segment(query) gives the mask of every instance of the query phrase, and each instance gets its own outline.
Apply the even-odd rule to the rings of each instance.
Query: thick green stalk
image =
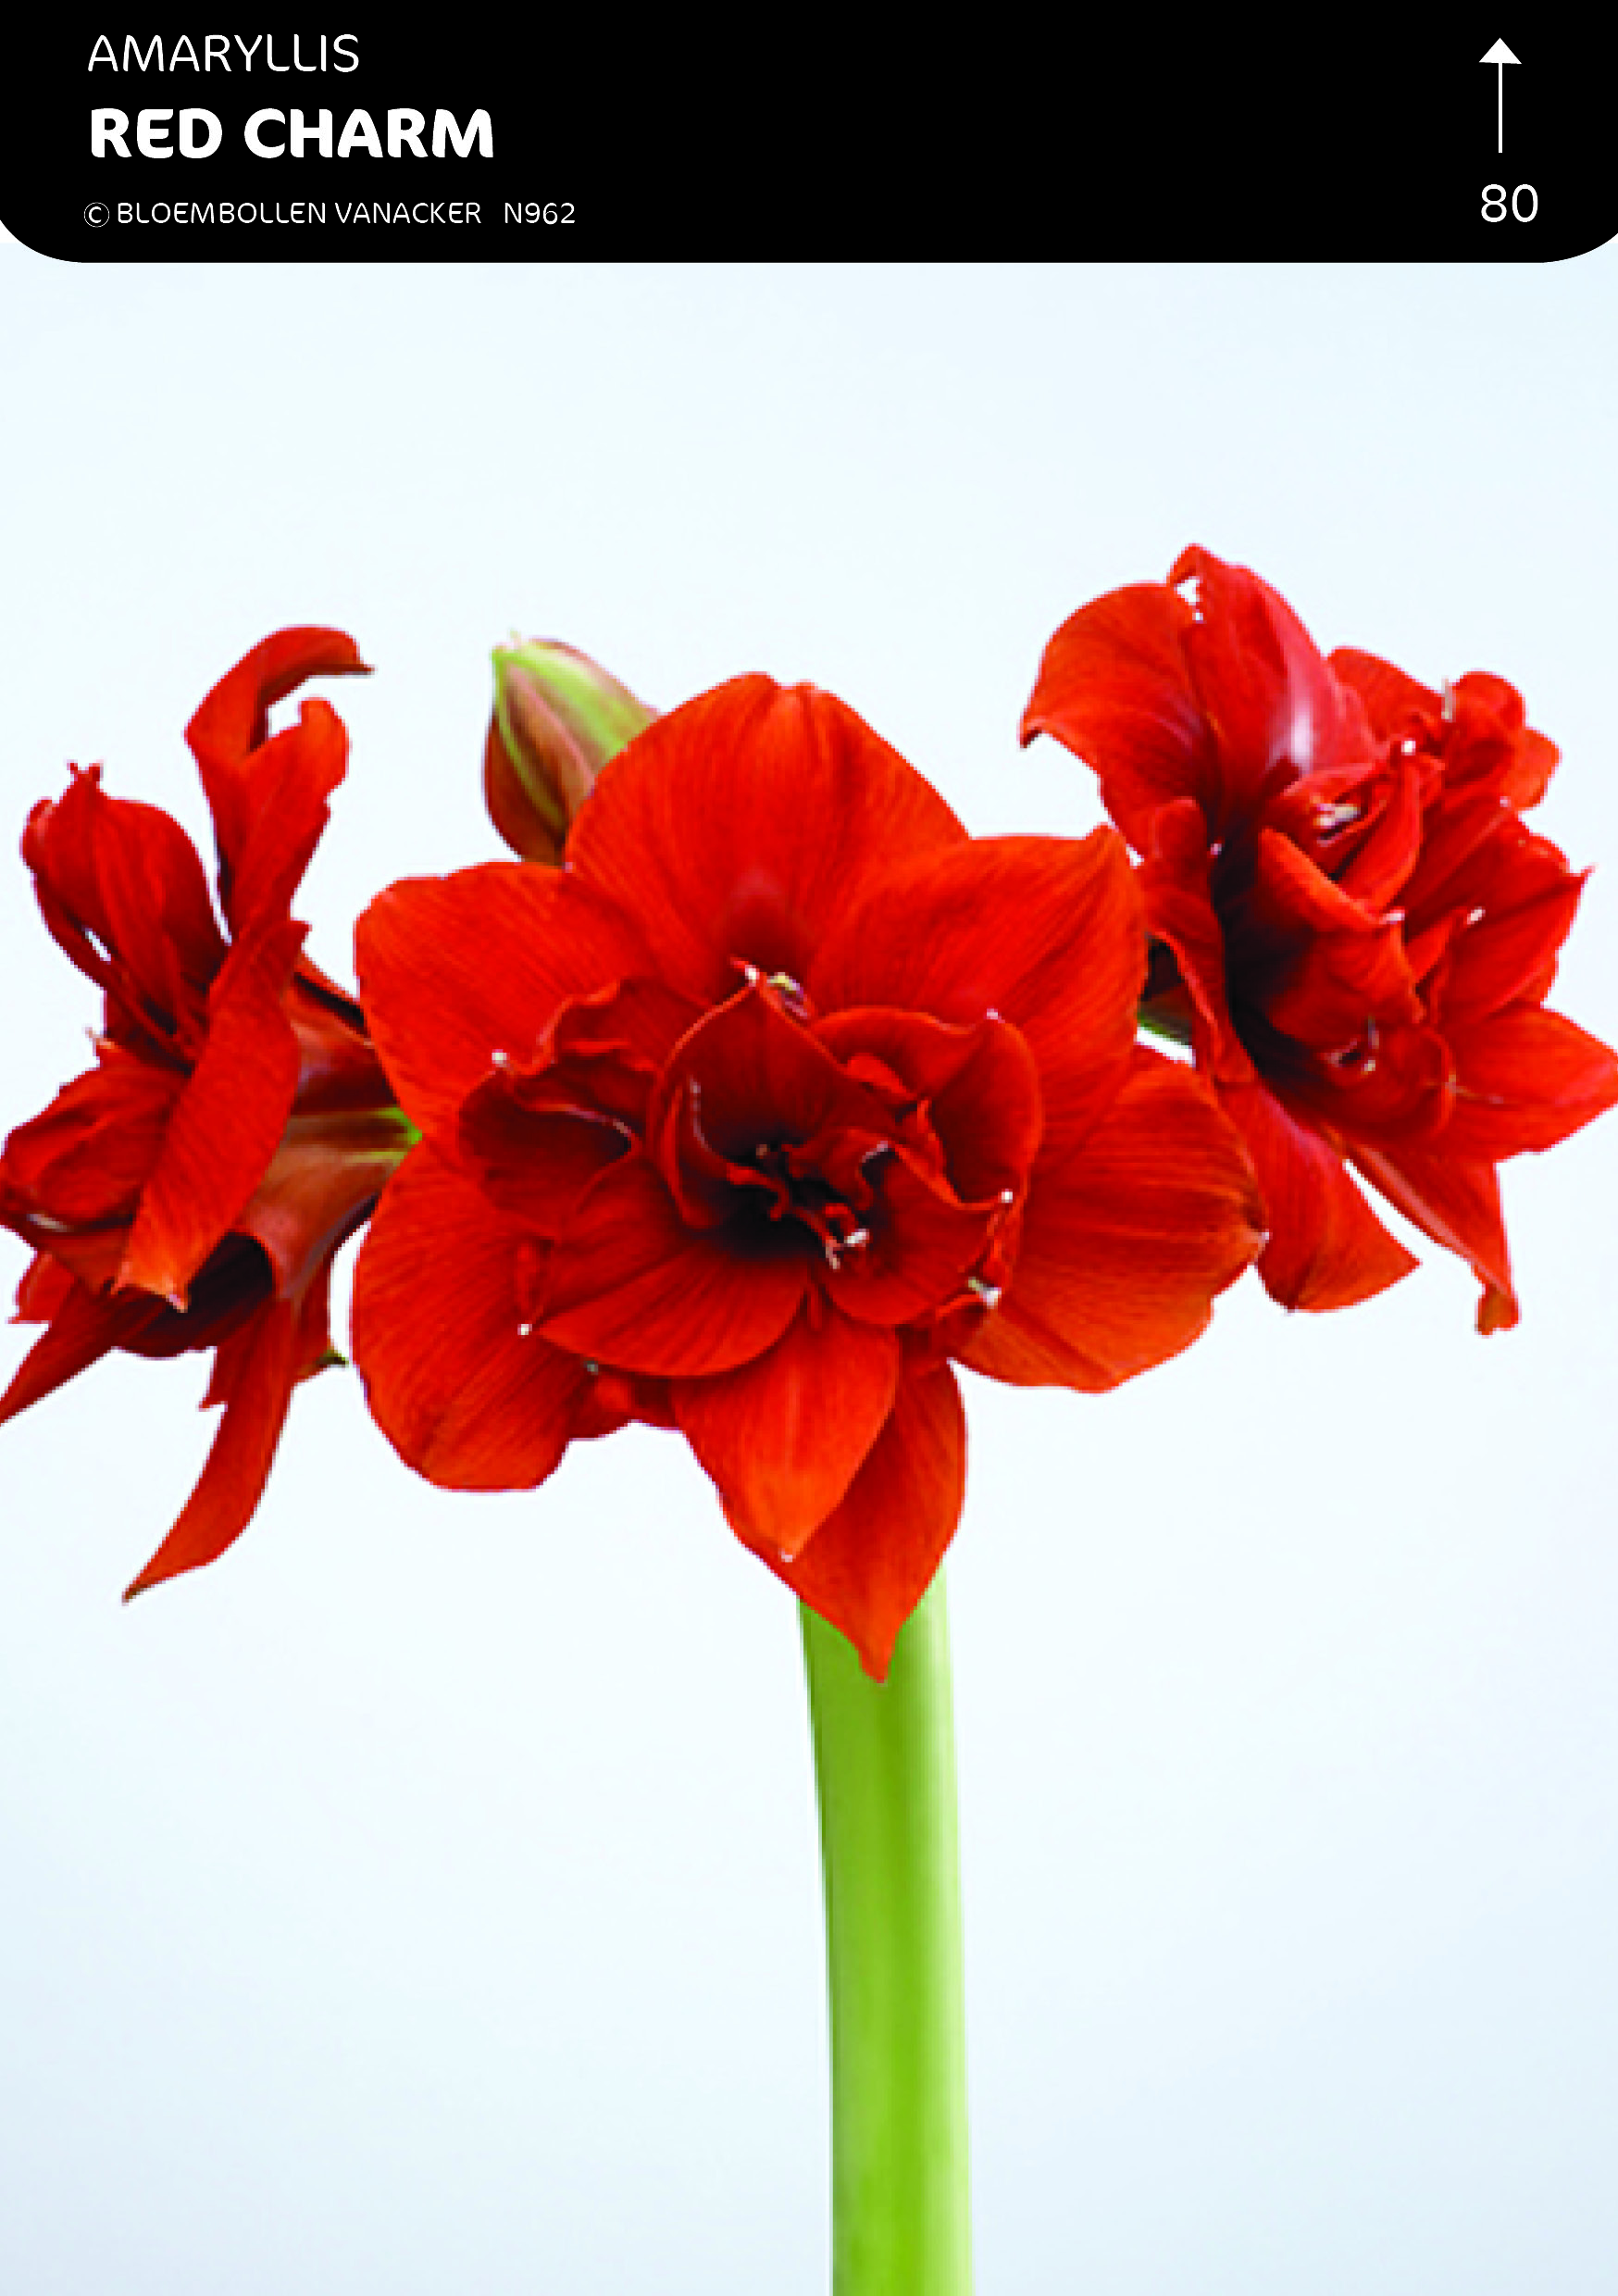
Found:
[[[972,2283],[967,2173],[964,1997],[954,1757],[947,1626],[941,1576],[900,1635],[887,1683],[869,1680],[846,1639],[806,1608],[802,1612],[817,1781],[826,1902],[833,2132],[833,2296],[970,2296]]]

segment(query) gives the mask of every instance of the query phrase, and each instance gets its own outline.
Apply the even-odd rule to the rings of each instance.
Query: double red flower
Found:
[[[1134,1042],[1145,955],[1139,892],[1118,838],[970,840],[932,788],[835,698],[748,677],[657,720],[608,766],[571,830],[564,869],[498,864],[393,887],[361,920],[358,960],[367,1017],[401,1102],[424,1136],[389,1187],[360,1256],[354,1342],[374,1414],[408,1463],[435,1482],[463,1488],[529,1487],[552,1473],[569,1441],[641,1418],[679,1429],[714,1480],[737,1535],[850,1638],[877,1675],[953,1533],[962,1500],[965,1433],[952,1358],[1015,1382],[1105,1389],[1188,1344],[1258,1244],[1251,1175],[1236,1141],[1194,1074]]]
[[[1270,1234],[1259,1268],[1272,1294],[1291,1307],[1336,1308],[1380,1292],[1415,1264],[1349,1177],[1349,1165],[1428,1236],[1468,1259],[1481,1282],[1480,1329],[1517,1320],[1495,1167],[1507,1156],[1557,1142],[1618,1100],[1618,1063],[1607,1047],[1543,1005],[1584,882],[1519,817],[1541,796],[1558,757],[1504,680],[1473,672],[1440,696],[1371,655],[1343,650],[1324,659],[1284,600],[1251,573],[1191,549],[1163,583],[1121,589],[1079,610],[1051,641],[1024,721],[1024,741],[1048,731],[1097,769],[1106,806],[1139,855],[1153,954],[1144,1017],[1189,1041],[1245,1140],[1264,1192]]]
[[[221,925],[195,848],[165,812],[106,795],[97,767],[75,773],[65,795],[34,808],[22,845],[48,930],[106,997],[94,1068],[68,1085],[43,1114],[13,1133],[0,1154],[0,1218],[37,1250],[19,1293],[18,1319],[48,1325],[0,1401],[0,1420],[14,1416],[117,1348],[155,1358],[208,1347],[217,1350],[206,1402],[225,1410],[193,1496],[131,1591],[214,1558],[239,1535],[257,1504],[296,1382],[331,1359],[326,1297],[332,1254],[364,1218],[409,1138],[368,1042],[360,1007],[299,955],[305,930],[289,907],[327,818],[327,798],[345,773],[346,732],[327,702],[305,700],[297,725],[270,737],[267,711],[311,675],[363,669],[352,640],[332,630],[287,630],[259,644],[210,693],[186,730],[216,825]]]

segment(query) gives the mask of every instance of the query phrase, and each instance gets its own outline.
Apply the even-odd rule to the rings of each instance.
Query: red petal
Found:
[[[785,1333],[803,1298],[809,1279],[807,1247],[750,1257],[710,1231],[688,1228],[660,1178],[643,1155],[636,1153],[608,1169],[587,1190],[553,1254],[541,1316],[546,1336],[559,1345],[600,1363],[654,1376],[698,1377],[735,1368],[765,1353]]]
[[[776,989],[757,980],[700,1020],[675,1048],[653,1096],[647,1118],[648,1140],[673,1196],[694,1223],[705,1226],[736,1197],[736,1182],[720,1174],[753,1165],[760,1143],[805,1145],[826,1132],[849,1133],[873,1146],[890,1131],[890,1112],[884,1102],[853,1076],[808,1028],[786,1010]]]
[[[1161,805],[1184,797],[1194,800],[1209,822],[1219,815],[1218,761],[1214,741],[1190,679],[1184,645],[1194,618],[1187,602],[1166,585],[1150,582],[1112,592],[1081,608],[1060,628],[1048,644],[1020,731],[1025,745],[1043,731],[1053,736],[1098,772],[1108,811],[1139,852],[1150,847],[1151,817]]]
[[[252,649],[208,693],[186,728],[186,739],[197,762],[215,822],[223,876],[240,876],[250,842],[262,832],[264,791],[248,761],[267,743],[268,709],[312,676],[367,671],[352,639],[340,630],[300,626],[275,633]],[[316,746],[324,746],[330,734],[316,734]],[[307,826],[301,822],[294,842]]]
[[[1496,1175],[1489,1165],[1465,1163],[1445,1152],[1375,1152],[1357,1147],[1352,1154],[1357,1167],[1413,1223],[1440,1244],[1469,1261],[1484,1290],[1478,1311],[1478,1329],[1483,1332],[1515,1325],[1518,1316]]]
[[[964,1201],[984,1203],[1000,1198],[1007,1189],[1020,1193],[1039,1144],[1043,1122],[1039,1074],[1022,1031],[1001,1019],[987,1017],[972,1027],[955,1027],[916,1014],[881,1008],[855,1008],[833,1014],[815,1025],[815,1035],[857,1077],[886,1079],[922,1104],[942,1155],[944,1171],[953,1193]]]
[[[1345,1171],[1341,1152],[1288,1113],[1262,1083],[1225,1088],[1221,1104],[1239,1128],[1254,1165],[1263,1199],[1269,1239],[1257,1267],[1270,1294],[1288,1308],[1322,1311],[1356,1304],[1389,1287],[1415,1268],[1417,1261],[1382,1225]]]
[[[429,1481],[452,1489],[499,1490],[534,1487],[554,1470],[588,1403],[591,1379],[578,1359],[550,1345],[530,1327],[538,1248],[522,1226],[494,1209],[478,1189],[424,1143],[413,1151],[385,1192],[357,1261],[353,1313],[353,1347],[373,1416],[407,1464]]]
[[[298,1077],[298,1048],[281,1003],[304,929],[285,925],[236,943],[214,987],[205,1048],[179,1100],[131,1231],[120,1279],[180,1304],[196,1271],[240,1216],[268,1170],[292,1110]]]
[[[1441,694],[1425,686],[1390,663],[1357,649],[1338,647],[1328,656],[1328,665],[1338,680],[1359,694],[1374,733],[1383,741],[1412,733],[1422,719],[1438,720],[1442,711]]]
[[[554,1240],[564,1231],[583,1192],[604,1169],[628,1153],[632,1138],[623,1126],[588,1112],[570,1109],[533,1109],[523,1105],[502,1072],[475,1088],[463,1108],[458,1138],[465,1163],[490,1201],[536,1234]]]
[[[1215,827],[1249,816],[1273,767],[1284,763],[1305,774],[1372,756],[1374,745],[1358,699],[1339,685],[1305,628],[1280,595],[1247,569],[1228,565],[1195,546],[1184,553],[1170,572],[1170,584],[1197,586],[1195,620],[1184,642],[1192,680],[1219,748],[1222,805]]]
[[[220,846],[220,892],[225,914],[238,936],[256,926],[272,926],[283,920],[329,818],[328,799],[346,773],[347,734],[342,721],[328,704],[317,698],[303,703],[298,724],[274,736],[243,765],[238,776],[240,822],[230,849]]]
[[[892,867],[885,880],[829,939],[810,970],[808,986],[819,1007],[896,1005],[959,1024],[976,1023],[991,1013],[1014,1023],[1028,1042],[1039,1068],[1047,1142],[1078,1139],[1114,1096],[1127,1066],[1146,956],[1140,894],[1120,840],[1104,828],[1079,841],[1023,837],[985,840]]]
[[[882,1169],[872,1208],[868,1246],[842,1254],[835,1265],[817,1271],[817,1279],[843,1315],[865,1323],[896,1329],[965,1298],[967,1279],[986,1259],[995,1234],[1011,1210],[1011,1204],[963,1205],[946,1186],[930,1179],[902,1150]]]
[[[150,1312],[150,1303],[143,1302],[133,1310],[129,1303],[109,1301],[69,1279],[70,1291],[57,1304],[48,1329],[26,1354],[0,1399],[0,1423],[9,1420],[94,1364],[119,1343],[134,1316]]]
[[[50,1323],[78,1287],[74,1276],[47,1252],[38,1251],[19,1282],[12,1321],[21,1323]]]
[[[234,1225],[263,1246],[273,1272],[275,1288],[283,1298],[300,1295],[368,1213],[404,1157],[407,1138],[397,1120],[384,1112],[355,1111],[309,1118],[294,1117],[264,1177]]]
[[[1586,879],[1562,868],[1546,884],[1537,882],[1538,873],[1517,872],[1521,884],[1502,887],[1502,901],[1458,931],[1450,946],[1450,964],[1443,985],[1441,1008],[1444,1025],[1450,1029],[1482,1022],[1513,1002],[1539,1003],[1554,980],[1558,953],[1571,930]]]
[[[45,1249],[54,1238],[37,1231],[32,1222],[74,1229],[129,1222],[160,1153],[165,1132],[184,1079],[176,1071],[153,1066],[116,1047],[106,1047],[99,1067],[66,1086],[42,1114],[12,1133],[0,1155],[0,1215]]]
[[[884,1680],[898,1632],[927,1591],[957,1528],[965,1494],[965,1431],[958,1388],[948,1366],[925,1374],[902,1376],[893,1412],[841,1503],[795,1559],[786,1560],[765,1549],[757,1550],[765,1562],[810,1606],[853,1641],[868,1676]]]
[[[1618,1059],[1607,1046],[1562,1016],[1526,1005],[1496,1014],[1473,1027],[1448,1030],[1455,1063],[1455,1104],[1442,1140],[1443,1152],[1464,1162],[1493,1164],[1516,1154],[1550,1147],[1618,1102]]]
[[[1520,693],[1507,681],[1487,672],[1467,672],[1455,681],[1452,694],[1457,724],[1446,755],[1446,776],[1451,787],[1479,778],[1514,809],[1529,808],[1542,799],[1561,755],[1556,744],[1525,725],[1525,711]]]
[[[41,911],[50,930],[78,967],[106,992],[112,1031],[149,1039],[160,1054],[179,1059],[190,1053],[209,983],[224,959],[225,944],[216,922],[202,864],[188,837],[169,817],[156,808],[109,798],[100,789],[98,768],[76,775],[61,800],[35,807],[23,841],[23,856],[34,873]]]
[[[368,673],[351,637],[334,629],[304,625],[277,631],[255,645],[212,688],[187,726],[185,739],[205,772],[229,769],[267,741],[268,709],[314,675]]]
[[[840,1502],[891,1413],[899,1376],[900,1346],[893,1334],[853,1322],[818,1304],[800,1313],[782,1338],[758,1359],[713,1379],[678,1380],[671,1391],[676,1421],[719,1490],[728,1518],[746,1541],[790,1556],[798,1552]]]
[[[215,1561],[245,1529],[262,1495],[290,1404],[294,1375],[294,1314],[287,1304],[271,1301],[232,1344],[232,1361],[223,1416],[200,1479],[167,1539],[126,1591],[126,1600],[168,1578]]]
[[[1260,1204],[1241,1145],[1205,1086],[1186,1067],[1143,1048],[1137,1051],[1131,1078],[1107,1116],[1075,1154],[1037,1166],[1011,1282],[963,1355],[975,1368],[1016,1384],[1062,1384],[1091,1391],[1105,1390],[1183,1349],[1207,1326],[1213,1298],[1250,1264],[1262,1240]]]
[[[568,835],[568,866],[635,917],[655,956],[657,976],[704,1003],[721,1003],[741,985],[742,966],[803,981],[819,946],[892,857],[960,843],[966,833],[928,783],[841,702],[811,687],[781,689],[765,678],[750,676],[721,686],[657,720],[608,764]]]
[[[506,1062],[520,1069],[531,1066],[560,1007],[648,968],[638,937],[618,912],[566,872],[497,862],[444,877],[405,880],[379,896],[359,920],[356,942],[362,995],[377,1050],[406,1113],[420,1129],[452,1150],[461,1103],[480,1080]]]
[[[1211,858],[1206,823],[1198,806],[1189,799],[1164,806],[1152,820],[1149,853],[1139,872],[1151,933],[1168,944],[1191,1007],[1191,1026],[1200,1065],[1222,1081],[1246,1081],[1252,1074],[1251,1062],[1236,1031],[1228,1007],[1225,933],[1211,895]]]

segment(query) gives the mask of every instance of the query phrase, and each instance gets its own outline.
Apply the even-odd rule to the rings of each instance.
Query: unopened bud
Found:
[[[485,786],[489,813],[498,833],[522,858],[550,866],[560,865],[568,830],[604,765],[657,716],[583,652],[561,643],[535,640],[494,649],[495,699],[485,752]]]

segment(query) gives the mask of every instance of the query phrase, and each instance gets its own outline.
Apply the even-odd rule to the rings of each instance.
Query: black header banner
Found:
[[[18,240],[48,256],[79,262],[728,260],[731,259],[1251,260],[1549,262],[1578,256],[1618,233],[1618,181],[1607,162],[1618,24],[1574,31],[1562,11],[1537,10],[1525,25],[1454,10],[1412,26],[1386,7],[1374,17],[1265,30],[1225,20],[1126,24],[979,22],[969,44],[935,27],[921,40],[846,15],[776,19],[728,42],[681,24],[586,33],[562,16],[496,32],[476,13],[406,31],[395,20],[337,16],[272,30],[248,20],[60,16],[7,35],[9,129],[0,164],[0,219]]]

